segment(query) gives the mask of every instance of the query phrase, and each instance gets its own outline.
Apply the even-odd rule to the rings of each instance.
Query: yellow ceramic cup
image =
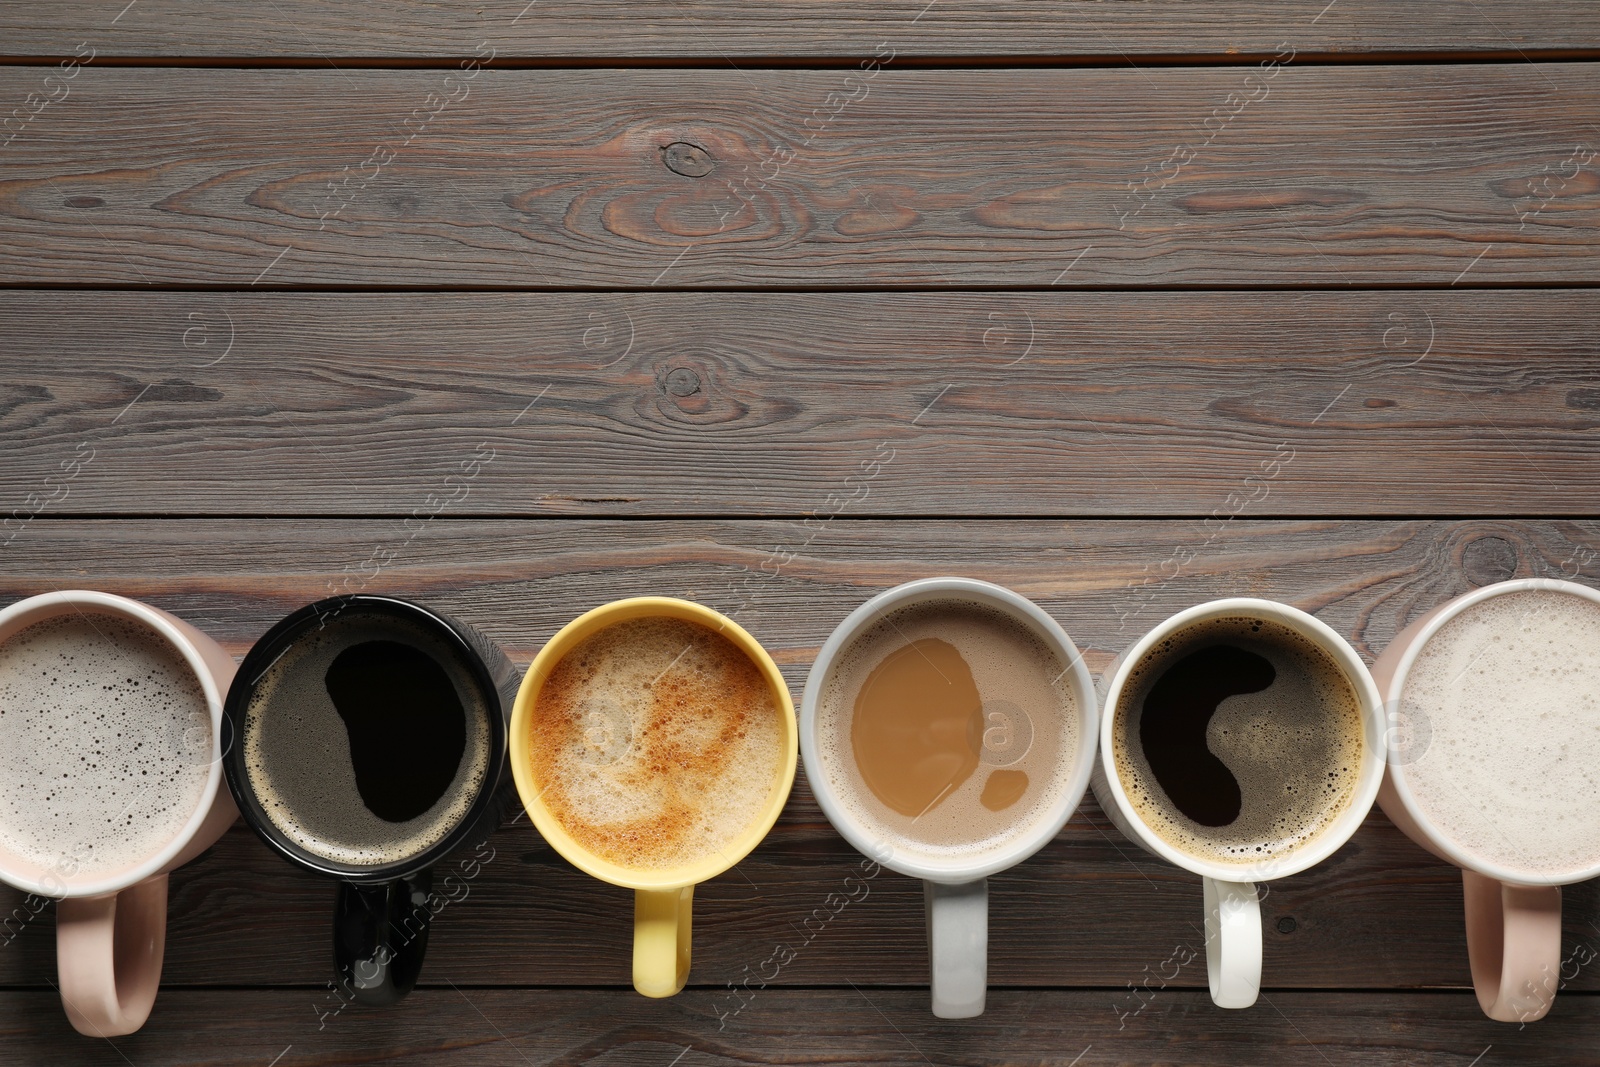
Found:
[[[747,631],[715,610],[677,598],[641,597],[617,601],[591,610],[564,626],[543,648],[528,669],[515,702],[510,731],[510,756],[515,782],[526,810],[542,836],[571,863],[596,878],[635,890],[635,917],[633,979],[636,990],[649,997],[669,997],[681,991],[688,977],[691,954],[691,915],[693,887],[730,869],[763,839],[780,814],[791,789],[797,766],[797,727],[790,692],[774,661]],[[677,869],[632,869],[598,857],[578,843],[541,801],[543,785],[535,776],[529,750],[541,691],[549,674],[568,651],[592,634],[619,623],[643,617],[666,617],[698,623],[731,640],[763,672],[782,719],[784,753],[780,771],[770,785],[767,801],[757,818],[713,857]]]

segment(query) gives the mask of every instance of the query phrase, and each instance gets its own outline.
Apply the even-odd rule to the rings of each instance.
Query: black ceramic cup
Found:
[[[323,600],[296,611],[271,628],[250,650],[236,676],[225,702],[224,766],[227,781],[244,819],[267,844],[293,864],[339,880],[332,927],[337,979],[357,1003],[390,1004],[409,993],[420,972],[437,895],[431,891],[432,867],[460,845],[479,844],[519,805],[507,761],[506,731],[520,678],[504,652],[477,631],[438,612],[395,598],[357,594]]]

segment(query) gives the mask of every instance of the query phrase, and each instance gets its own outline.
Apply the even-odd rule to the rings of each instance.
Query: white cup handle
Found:
[[[1204,892],[1206,952],[1209,988],[1214,1003],[1221,1008],[1247,1008],[1257,999],[1261,980],[1263,940],[1257,887],[1254,883],[1219,881],[1206,876],[1203,880]]]
[[[985,1005],[987,958],[987,879],[979,880],[958,885],[924,881],[927,934],[931,967],[932,1012],[938,1018],[966,1018],[982,1015]]]

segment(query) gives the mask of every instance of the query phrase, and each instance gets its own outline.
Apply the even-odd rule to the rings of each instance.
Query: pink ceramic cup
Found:
[[[157,993],[164,954],[168,873],[210,847],[237,817],[237,809],[222,782],[219,741],[223,699],[236,668],[232,658],[213,640],[171,614],[130,599],[93,591],[64,591],[26,598],[0,611],[0,645],[28,626],[66,614],[122,617],[153,631],[181,655],[201,685],[210,715],[212,749],[208,776],[200,798],[180,832],[157,851],[111,874],[83,874],[69,857],[46,868],[0,848],[0,879],[23,891],[57,900],[57,954],[60,992],[69,1021],[82,1034],[99,1037],[126,1035],[139,1029],[147,1019]]]
[[[1561,886],[1600,876],[1600,864],[1583,869],[1543,872],[1505,868],[1468,850],[1431,820],[1414,795],[1407,773],[1422,757],[1430,740],[1429,722],[1401,704],[1407,677],[1420,652],[1440,629],[1470,607],[1508,593],[1543,591],[1574,595],[1600,603],[1600,591],[1562,580],[1529,578],[1485,586],[1440,605],[1407,626],[1385,649],[1371,669],[1388,713],[1387,768],[1376,802],[1395,825],[1424,849],[1462,869],[1468,955],[1476,995],[1485,1014],[1498,1021],[1523,1022],[1539,1019],[1548,1012],[1561,981]],[[1576,758],[1594,759],[1594,752],[1580,752]],[[1507,714],[1525,710],[1508,707]]]

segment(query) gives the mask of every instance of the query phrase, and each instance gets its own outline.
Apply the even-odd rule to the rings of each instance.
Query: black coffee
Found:
[[[1241,812],[1242,794],[1237,781],[1226,765],[1211,752],[1206,741],[1206,730],[1221,701],[1233,696],[1265,690],[1275,681],[1277,672],[1266,657],[1231,645],[1215,645],[1194,650],[1178,659],[1155,680],[1144,697],[1139,729],[1140,744],[1153,776],[1174,806],[1190,819],[1204,826],[1225,826],[1236,821]]]
[[[1151,651],[1127,679],[1114,721],[1113,746],[1119,778],[1134,808],[1155,832],[1183,851],[1216,861],[1255,861],[1287,853],[1317,835],[1349,804],[1360,772],[1364,728],[1357,693],[1330,654],[1289,628],[1267,620],[1231,618],[1203,622],[1175,633]]]
[[[423,814],[444,796],[459,769],[466,744],[467,713],[445,669],[432,656],[410,644],[379,639],[348,646],[335,657],[325,674],[325,688],[347,730],[351,762],[359,795],[369,810],[388,822],[405,822]]]
[[[491,711],[468,664],[446,639],[411,621],[352,607],[304,633],[252,683],[241,729],[245,774],[270,823],[287,838],[312,854],[343,864],[380,865],[408,859],[437,843],[465,818],[488,772],[491,749]]]

